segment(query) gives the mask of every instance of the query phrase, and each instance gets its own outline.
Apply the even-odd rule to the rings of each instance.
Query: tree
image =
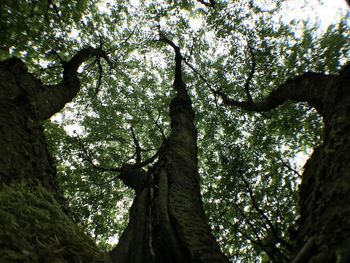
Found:
[[[157,161],[148,173],[144,171],[137,170],[138,163],[132,166],[129,165],[122,167],[120,176],[126,184],[137,192],[131,210],[129,225],[121,237],[117,246],[111,253],[111,258],[115,262],[229,262],[221,252],[215,240],[210,234],[210,230],[207,224],[201,202],[197,161],[197,133],[194,123],[195,115],[191,105],[191,100],[187,93],[186,86],[182,78],[182,71],[181,67],[183,58],[180,52],[180,48],[168,39],[162,37],[161,40],[172,46],[175,52],[175,77],[173,86],[176,91],[176,95],[171,101],[169,106],[172,131],[158,152],[159,156]]]
[[[170,103],[170,113],[172,120],[172,132],[159,153],[159,160],[148,173],[139,169],[145,164],[137,162],[133,165],[124,165],[121,169],[120,177],[126,185],[134,189],[136,193],[130,216],[130,222],[121,239],[118,246],[111,253],[112,262],[225,262],[226,258],[220,251],[205,220],[204,212],[201,205],[197,159],[196,130],[193,123],[194,115],[191,105],[191,101],[187,93],[185,84],[182,79],[181,66],[182,57],[178,47],[170,42],[176,53],[176,65],[174,85],[177,95]],[[6,86],[2,90],[10,90],[9,94],[4,93],[2,97],[4,108],[10,114],[5,114],[3,121],[7,125],[16,127],[17,131],[7,128],[3,138],[6,151],[3,155],[5,158],[1,172],[3,183],[8,184],[24,180],[27,184],[40,185],[55,196],[54,200],[64,206],[63,200],[55,179],[55,171],[44,141],[40,121],[48,118],[58,111],[77,94],[80,86],[76,71],[82,62],[92,56],[99,56],[106,57],[102,50],[87,48],[80,51],[68,62],[64,62],[63,82],[55,86],[44,86],[34,77],[26,72],[24,65],[20,60],[14,59],[7,60],[2,63],[3,82]],[[60,260],[73,257],[72,255],[60,255],[54,255]],[[8,260],[14,259],[9,255],[3,259]],[[28,163],[31,167],[17,165]],[[19,260],[24,256],[20,254],[16,256]],[[18,137],[12,139],[13,133]],[[55,235],[47,238],[57,237],[54,230]],[[34,146],[27,142],[34,142]],[[82,260],[78,257],[74,261]],[[58,242],[62,241],[58,236]],[[34,252],[29,250],[29,254]]]
[[[306,102],[316,109],[323,119],[325,125],[323,143],[315,149],[311,157],[305,165],[300,192],[300,214],[301,214],[296,242],[296,248],[299,252],[293,262],[329,262],[336,261],[346,262],[349,258],[349,236],[348,232],[349,224],[343,220],[347,218],[348,208],[343,204],[347,202],[347,184],[343,183],[348,181],[349,171],[347,157],[343,156],[349,147],[347,139],[349,135],[347,130],[349,120],[348,115],[348,96],[350,72],[347,65],[337,76],[317,73],[306,73],[292,80],[288,81],[274,91],[262,102],[254,103],[249,95],[246,102],[235,101],[220,93],[226,105],[241,107],[245,110],[263,112],[276,108],[288,100],[292,100],[296,102]],[[333,230],[339,228],[339,233]]]
[[[135,8],[123,2],[113,5],[107,4],[103,10],[100,3],[81,1],[57,4],[53,1],[39,1],[39,5],[27,2],[22,6],[7,2],[1,10],[7,16],[23,8],[14,21],[22,27],[30,12],[37,12],[32,22],[39,23],[46,17],[50,22],[39,27],[25,27],[27,33],[18,38],[8,22],[2,29],[8,36],[1,46],[10,53],[19,56],[48,83],[55,83],[62,64],[64,80],[58,85],[42,85],[37,78],[25,71],[23,63],[13,59],[2,62],[3,84],[20,94],[13,102],[13,93],[3,95],[4,123],[8,123],[3,141],[6,149],[14,149],[9,156],[16,161],[9,166],[6,152],[1,170],[4,184],[2,203],[3,223],[9,226],[3,235],[9,240],[3,253],[5,260],[35,261],[43,256],[33,252],[39,247],[45,247],[48,255],[57,261],[104,260],[103,256],[67,217],[66,212],[102,245],[111,231],[119,231],[118,223],[120,196],[133,193],[122,189],[119,178],[135,191],[129,222],[116,248],[110,254],[113,261],[121,262],[184,261],[217,262],[227,261],[209,232],[201,202],[199,180],[201,176],[204,206],[221,245],[232,260],[245,257],[247,262],[268,256],[272,262],[287,262],[296,255],[296,260],[346,260],[346,243],[339,242],[347,235],[346,222],[343,231],[332,240],[326,236],[333,230],[320,231],[328,219],[320,219],[316,229],[309,226],[308,206],[317,208],[313,216],[323,216],[317,199],[307,199],[305,193],[319,194],[319,188],[304,181],[301,190],[301,220],[295,248],[293,238],[288,238],[287,229],[296,218],[295,204],[298,175],[291,158],[301,147],[313,147],[317,142],[320,125],[317,114],[306,107],[287,103],[277,111],[261,113],[272,102],[276,105],[290,98],[308,102],[324,115],[324,106],[338,113],[345,114],[328,100],[322,102],[312,94],[306,99],[302,90],[294,97],[296,83],[305,86],[324,79],[334,89],[323,88],[336,93],[345,90],[346,69],[337,73],[347,53],[345,21],[334,27],[319,40],[308,26],[301,38],[296,37],[289,27],[277,26],[270,22],[271,11],[251,2],[247,10],[245,4],[204,1],[184,3],[140,4]],[[81,80],[80,98],[74,103],[74,118],[79,119],[84,131],[70,135],[56,124],[47,122],[45,126],[51,150],[58,160],[59,182],[71,206],[66,207],[55,178],[55,171],[44,142],[41,123],[74,97],[80,87],[77,72],[80,65],[85,67]],[[48,235],[29,235],[17,226],[39,221],[41,225],[50,225]],[[155,55],[161,53],[169,65],[174,64],[170,48],[176,53],[174,91],[167,88],[174,76]],[[316,131],[315,136],[296,136],[288,130],[308,126]],[[187,30],[195,15],[208,24],[192,34]],[[248,114],[221,107],[220,102],[260,113]],[[27,120],[12,138],[15,115]],[[245,22],[247,11],[253,14],[252,22],[263,25],[252,28]],[[47,64],[54,74],[34,66],[36,59]],[[262,100],[273,86],[281,86],[263,103],[253,103]],[[309,253],[322,246],[328,246],[327,253]],[[71,226],[67,232],[74,233],[74,239],[61,229],[63,224]],[[322,177],[310,171],[306,168],[304,177]],[[32,217],[20,219],[20,214],[36,211]],[[220,43],[217,47],[207,31],[212,32]],[[12,232],[18,233],[20,241],[16,247]],[[62,224],[53,224],[53,218],[62,218]],[[195,121],[200,132],[198,149]],[[307,167],[319,162],[312,156]],[[79,5],[73,15],[65,11]],[[40,146],[31,148],[27,143],[33,141]],[[318,149],[335,146],[326,142]],[[153,25],[143,26],[144,21],[154,21]],[[28,88],[30,92],[25,94],[18,87]],[[82,48],[85,43],[99,48]],[[165,116],[170,103],[170,120]],[[244,96],[247,102],[232,100]],[[344,197],[340,195],[332,200],[336,203]],[[114,74],[104,74],[108,66]],[[51,30],[55,22],[61,29]],[[300,74],[307,71],[329,72]],[[191,84],[186,92],[184,81]],[[286,111],[290,119],[281,118]],[[325,131],[333,131],[326,123]],[[78,36],[70,37],[75,31],[79,32]],[[213,52],[218,46],[222,53]],[[22,212],[15,214],[13,207]],[[334,115],[328,115],[331,123]],[[295,145],[294,138],[301,143]]]
[[[1,181],[2,185],[1,198],[1,220],[2,230],[0,235],[2,240],[1,261],[6,262],[35,262],[40,261],[77,262],[82,260],[89,261],[104,262],[104,257],[89,238],[85,237],[82,231],[74,225],[64,211],[66,205],[62,194],[57,183],[56,170],[52,159],[47,149],[41,122],[50,117],[59,110],[77,94],[80,85],[76,70],[83,61],[91,56],[103,55],[100,49],[86,48],[77,53],[70,61],[64,63],[63,81],[56,85],[44,85],[36,78],[27,72],[25,65],[21,60],[14,58],[1,62],[1,110],[2,132],[1,141],[2,145],[1,156]]]

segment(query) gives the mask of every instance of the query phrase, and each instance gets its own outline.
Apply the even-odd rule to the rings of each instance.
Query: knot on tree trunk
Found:
[[[147,185],[148,177],[149,179],[148,172],[141,168],[136,168],[132,165],[128,164],[126,164],[122,166],[119,177],[127,187],[129,187],[135,190],[137,194],[140,191]]]

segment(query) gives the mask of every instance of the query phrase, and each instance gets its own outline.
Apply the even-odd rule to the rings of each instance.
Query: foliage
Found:
[[[348,14],[337,24],[331,25],[325,32],[321,32],[318,25],[295,20],[288,24],[282,23],[283,1],[276,5],[272,1],[269,13],[257,0],[253,6],[251,1],[216,1],[215,9],[194,1],[55,1],[24,1],[22,6],[15,1],[6,1],[0,6],[2,39],[0,43],[0,59],[13,55],[21,57],[41,79],[48,83],[57,81],[61,74],[60,59],[68,59],[80,48],[87,45],[96,46],[102,45],[113,61],[113,68],[96,60],[88,60],[81,69],[82,90],[74,102],[45,125],[49,147],[56,160],[60,183],[70,204],[71,215],[104,249],[110,248],[111,236],[118,237],[126,225],[128,208],[132,195],[116,178],[118,174],[112,169],[120,167],[123,163],[135,161],[135,147],[130,129],[132,127],[143,150],[142,157],[146,159],[155,153],[169,130],[168,104],[171,97],[173,58],[169,49],[157,41],[160,31],[179,45],[186,60],[185,76],[196,112],[196,120],[199,133],[198,152],[204,205],[215,235],[232,261],[252,262],[265,260],[269,256],[281,253],[287,258],[290,254],[288,244],[294,243],[288,232],[297,218],[297,194],[302,164],[297,163],[296,155],[309,154],[322,138],[322,125],[317,113],[305,105],[287,104],[267,114],[247,113],[236,109],[224,108],[210,90],[221,90],[233,98],[245,100],[245,86],[254,59],[256,63],[255,73],[250,83],[250,90],[255,101],[260,100],[287,79],[306,71],[335,73],[345,62],[350,50]]]

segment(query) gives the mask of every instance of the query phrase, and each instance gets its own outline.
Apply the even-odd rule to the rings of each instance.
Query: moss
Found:
[[[83,233],[81,229],[70,220],[63,212],[58,204],[47,190],[41,186],[33,188],[23,184],[14,184],[10,186],[3,186],[0,195],[0,262],[4,263],[11,262],[49,263],[62,262],[105,262],[106,258],[104,254],[100,252],[92,240]]]

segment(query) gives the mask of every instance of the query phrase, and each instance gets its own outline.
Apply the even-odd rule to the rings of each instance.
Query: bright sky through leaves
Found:
[[[321,35],[331,23],[337,24],[348,10],[344,0],[308,1],[282,0],[282,10],[271,17],[268,13],[250,12],[249,1],[238,2],[240,7],[235,10],[235,1],[226,1],[231,4],[216,13],[196,1],[181,5],[176,2],[173,6],[165,1],[148,1],[143,5],[136,0],[130,1],[135,7],[121,12],[120,21],[109,20],[110,6],[118,6],[121,2],[108,0],[97,7],[96,17],[104,17],[100,13],[107,14],[106,22],[100,22],[101,29],[91,26],[95,21],[86,22],[87,32],[79,32],[76,25],[71,27],[69,36],[79,44],[86,39],[84,44],[98,45],[98,36],[100,32],[106,40],[105,48],[118,49],[110,55],[117,57],[117,69],[109,70],[107,65],[103,65],[104,74],[97,101],[89,96],[96,88],[98,73],[96,66],[82,72],[82,91],[74,104],[69,104],[63,113],[55,116],[54,120],[62,123],[70,138],[60,146],[62,163],[59,171],[70,187],[71,198],[79,214],[82,207],[86,207],[87,232],[93,233],[98,241],[115,243],[120,232],[126,219],[127,203],[115,186],[109,185],[108,195],[103,187],[96,187],[92,184],[107,181],[116,175],[96,172],[84,159],[77,137],[87,146],[95,163],[115,168],[135,152],[129,131],[130,125],[135,129],[142,145],[151,152],[158,148],[161,136],[154,123],[159,113],[161,127],[169,132],[168,106],[173,78],[173,51],[155,43],[159,32],[155,29],[158,22],[167,35],[179,45],[183,54],[188,56],[193,45],[194,53],[189,61],[200,73],[218,88],[223,88],[232,98],[245,99],[242,88],[251,68],[251,57],[247,48],[248,42],[253,45],[258,58],[258,69],[252,83],[253,99],[257,101],[287,78],[295,76],[305,71],[323,70],[327,60],[320,62],[320,68],[313,66],[323,54],[322,47],[311,48],[312,41],[317,41],[316,35]],[[237,245],[244,252],[243,257],[256,256],[251,243],[235,230],[236,225],[247,234],[252,236],[252,231],[232,208],[232,203],[236,201],[246,213],[254,215],[245,186],[232,180],[238,172],[234,170],[241,153],[246,162],[245,175],[249,179],[264,209],[279,223],[283,220],[276,215],[275,208],[279,201],[284,202],[288,224],[294,220],[295,193],[301,178],[280,164],[284,162],[299,171],[311,150],[320,139],[321,125],[315,113],[302,106],[287,105],[282,113],[273,113],[267,117],[257,114],[247,114],[235,109],[226,108],[217,101],[197,74],[184,64],[183,68],[196,112],[199,141],[199,163],[202,177],[203,199],[211,221],[225,252],[233,254]],[[253,2],[259,9],[266,10],[276,7],[262,0]],[[91,192],[102,193],[103,199],[91,198],[81,183]],[[90,223],[96,219],[105,229],[96,230]],[[315,26],[316,21],[319,28],[315,31],[310,30],[310,39],[304,30]],[[281,21],[292,26],[287,30],[281,25]],[[105,224],[104,218],[112,220],[115,224]],[[129,32],[136,28],[134,34],[128,39]],[[130,18],[130,29],[124,24]],[[113,196],[115,202],[108,200],[106,196]],[[222,219],[232,220],[231,226]],[[253,222],[259,224],[256,214]],[[162,7],[167,12],[172,14],[162,13]],[[80,200],[89,200],[86,204]],[[104,206],[110,201],[110,207]],[[337,47],[335,40],[332,45]],[[136,13],[138,7],[141,11]]]

